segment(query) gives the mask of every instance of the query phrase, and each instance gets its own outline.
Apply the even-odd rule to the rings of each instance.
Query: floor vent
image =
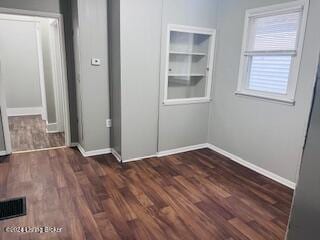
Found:
[[[25,198],[20,198],[12,199],[0,202],[0,220],[3,220],[17,217],[26,215],[26,198],[24,197]]]

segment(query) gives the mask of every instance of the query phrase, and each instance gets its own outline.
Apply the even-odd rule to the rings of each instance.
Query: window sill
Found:
[[[236,91],[235,94],[240,96],[251,97],[267,101],[284,104],[286,105],[293,106],[295,105],[295,100],[294,100],[287,98],[281,97],[267,96],[263,94],[245,92],[243,91]]]
[[[209,98],[192,98],[188,99],[180,99],[168,100],[164,100],[163,104],[166,105],[178,105],[195,104],[204,103],[208,103],[212,100]]]

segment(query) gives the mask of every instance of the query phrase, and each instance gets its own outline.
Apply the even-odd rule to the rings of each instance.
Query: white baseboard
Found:
[[[199,144],[197,145],[189,146],[175,149],[163,151],[158,152],[157,155],[159,157],[160,157],[176,154],[190,151],[206,148],[208,147],[208,144]]]
[[[41,114],[42,120],[47,122],[48,118],[47,120],[47,114],[46,109],[47,108],[43,107],[41,109]]]
[[[241,158],[222,149],[211,144],[207,144],[207,147],[212,150],[218,153],[227,157],[231,160],[240,164],[241,165],[250,169],[273,180],[286,186],[292,189],[295,189],[296,185],[297,184],[293,182],[280,176],[262,168],[247,161]]]
[[[8,155],[6,151],[0,151],[0,156],[4,156]]]
[[[160,157],[167,156],[180,153],[196,150],[204,148],[207,148],[207,144],[200,144],[198,145],[189,146],[175,149],[174,149],[163,151],[157,153],[153,155],[146,156],[140,157],[124,160],[121,162],[126,163],[143,160],[149,158]]]
[[[237,163],[258,173],[271,179],[292,189],[295,189],[297,183],[295,183],[276,174],[264,169],[245,160],[220,148],[208,143],[204,143],[206,144],[202,144],[191,146],[185,147],[169,150],[161,151],[154,155],[124,160],[122,162],[125,163],[142,160],[147,158],[167,156],[180,153],[201,149],[208,148],[224,156]],[[119,162],[121,162],[121,158],[120,154],[113,149],[105,149],[93,151],[86,152],[79,144],[77,146],[82,155],[86,157],[104,154],[112,153]]]
[[[39,115],[43,116],[43,108],[41,107],[33,107],[29,108],[7,108],[7,115],[10,116],[24,116],[35,115]]]
[[[155,155],[151,155],[147,156],[134,158],[126,160],[121,161],[124,163],[128,163],[131,162],[138,161],[150,158],[158,157],[156,153]]]
[[[90,151],[85,151],[83,147],[79,144],[78,143],[77,147],[81,153],[84,157],[89,157],[94,156],[107,154],[111,153],[111,149],[109,148],[102,149]]]
[[[117,159],[117,161],[121,163],[122,161],[121,156],[113,147],[111,150],[112,155]]]
[[[141,160],[152,157],[160,157],[181,153],[196,150],[206,148],[208,148],[218,153],[223,155],[233,161],[239,163],[239,164],[252,170],[277,182],[286,186],[292,189],[295,189],[296,185],[295,183],[278,175],[271,172],[253,164],[237,156],[226,151],[211,144],[207,143],[203,144],[201,144],[192,146],[184,147],[170,150],[162,151],[158,152],[155,156],[152,156],[137,158],[132,159],[123,161],[124,162],[129,162]]]
[[[71,147],[76,147],[80,144],[79,143],[73,142],[71,143],[69,144],[71,145],[67,146],[73,148]]]
[[[58,133],[62,131],[59,131],[58,126],[58,124],[56,123],[48,123],[47,126],[46,132],[49,133]]]

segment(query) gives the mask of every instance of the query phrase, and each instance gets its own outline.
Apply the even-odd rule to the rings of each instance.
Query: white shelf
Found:
[[[197,52],[189,52],[185,51],[187,52],[181,51],[170,51],[170,54],[175,55],[187,55],[202,56],[206,56],[206,55],[205,53]]]
[[[165,80],[164,98],[165,104],[183,104],[201,101],[205,100],[206,102],[210,98],[212,70],[211,66],[213,65],[213,54],[215,35],[215,30],[211,30],[189,26],[174,25],[168,24],[169,35],[167,39],[165,75],[166,81]]]
[[[203,77],[206,75],[204,74],[173,74],[169,73],[168,76],[171,77]]]

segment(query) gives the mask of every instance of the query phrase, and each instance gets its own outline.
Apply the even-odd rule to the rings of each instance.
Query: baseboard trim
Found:
[[[43,108],[41,107],[30,107],[26,108],[7,108],[7,114],[9,117],[12,116],[24,116],[39,115],[43,116]]]
[[[222,149],[211,144],[207,144],[207,147],[212,150],[226,157],[235,162],[258,173],[271,179],[292,189],[295,189],[296,185],[297,184],[276,174],[262,168],[245,160],[240,157],[226,151]]]
[[[200,149],[207,148],[208,146],[208,144],[200,144],[196,145],[184,147],[174,149],[163,151],[158,152],[157,155],[159,157],[167,156],[171,155],[185,152],[192,151]]]
[[[117,160],[117,161],[121,163],[122,161],[121,155],[113,148],[111,149],[111,153]]]
[[[196,150],[204,148],[207,148],[207,144],[200,144],[198,145],[189,146],[175,149],[174,149],[163,151],[161,151],[153,155],[151,155],[140,157],[124,160],[121,162],[126,163],[137,161],[138,161],[150,158],[161,157],[167,156],[180,153]]]
[[[60,132],[58,129],[58,124],[56,123],[48,123],[47,126],[46,132],[49,133],[56,133]]]
[[[79,143],[73,142],[71,143],[70,143],[69,147],[74,148],[72,147],[76,147],[80,144]]]
[[[90,151],[85,151],[83,147],[79,144],[78,143],[77,147],[81,153],[84,157],[89,157],[94,156],[107,154],[111,153],[111,149],[109,148],[102,149]]]
[[[156,153],[155,155],[151,155],[147,156],[134,158],[126,160],[121,161],[124,163],[126,163],[133,162],[143,160],[150,158],[158,157],[158,156]]]
[[[110,149],[110,148],[92,151],[86,151],[82,148],[80,144],[77,144],[77,147],[84,157],[94,156],[98,155],[107,154],[111,153],[119,162],[127,163],[137,161],[143,160],[149,158],[158,157],[162,157],[176,154],[181,153],[192,151],[200,149],[208,148],[224,156],[237,163],[258,173],[275,181],[292,189],[295,189],[297,183],[295,183],[276,174],[262,168],[245,160],[240,157],[226,151],[218,147],[208,143],[204,143],[206,144],[201,144],[185,147],[158,152],[157,154],[148,156],[135,158],[126,160],[122,160],[121,155],[114,149]]]
[[[5,151],[0,151],[0,156],[5,156],[9,154]]]

